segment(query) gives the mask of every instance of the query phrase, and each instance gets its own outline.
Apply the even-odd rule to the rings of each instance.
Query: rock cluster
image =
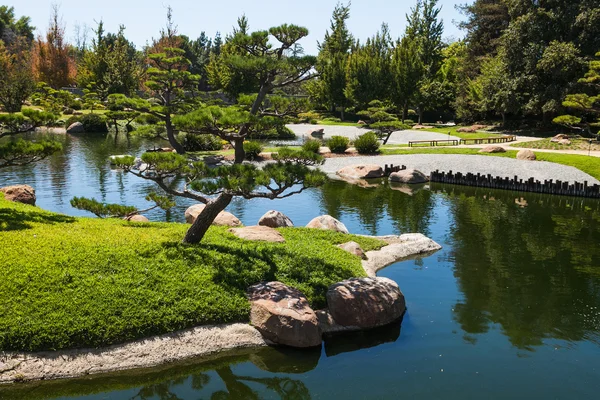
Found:
[[[36,201],[35,189],[28,185],[13,185],[9,186],[0,188],[0,192],[4,193],[5,200],[31,205],[35,205]]]
[[[228,230],[239,238],[246,240],[257,241],[263,241],[281,243],[285,242],[285,240],[281,233],[273,228],[265,226],[248,226],[250,227],[232,228]]]
[[[500,146],[487,146],[478,151],[481,153],[505,153],[506,151],[506,149]]]
[[[213,222],[213,225],[222,226],[238,227],[242,225],[241,221],[231,213],[225,211],[221,211],[217,216]],[[185,212],[185,218],[187,223],[193,224],[204,208],[206,206],[203,204],[197,204],[188,208]]]
[[[310,306],[306,297],[303,293],[280,282],[269,282],[253,285],[248,290],[248,297],[251,304],[250,320],[252,325],[260,331],[264,338],[274,343],[296,347],[308,347],[319,346],[322,342],[322,332],[316,315]]]
[[[364,179],[381,178],[384,176],[384,172],[381,166],[374,164],[360,164],[356,165],[352,165],[342,168],[335,173],[342,177],[352,179]]]
[[[75,122],[70,125],[69,126],[66,131],[67,133],[74,134],[84,133],[85,129],[84,130],[84,125],[80,122]]]
[[[530,150],[525,149],[518,151],[516,158],[519,160],[525,160],[534,161],[536,160],[536,156],[534,152]]]
[[[272,228],[293,227],[294,225],[290,218],[284,214],[278,211],[274,210],[270,210],[262,216],[258,222],[258,226],[264,226]]]
[[[308,228],[321,229],[326,230],[330,230],[343,233],[348,234],[349,232],[345,225],[343,223],[329,215],[324,215],[317,217],[310,221],[306,226]]]
[[[390,182],[410,184],[418,184],[428,182],[429,178],[425,174],[420,171],[413,169],[406,169],[400,171],[391,173],[389,178]]]

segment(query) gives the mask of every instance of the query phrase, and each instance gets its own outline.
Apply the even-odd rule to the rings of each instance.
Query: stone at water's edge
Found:
[[[358,164],[344,167],[337,171],[337,175],[347,178],[354,179],[362,179],[381,178],[384,176],[384,172],[381,166],[373,164]]]
[[[481,153],[502,153],[507,152],[505,151],[507,150],[500,146],[487,146],[478,151]]]
[[[324,215],[315,218],[309,222],[306,226],[308,228],[320,229],[327,230],[331,230],[343,233],[348,234],[349,232],[345,225],[343,223],[329,215]]]
[[[353,278],[331,285],[326,294],[329,314],[337,324],[348,327],[357,327],[363,329],[368,329],[386,325],[397,320],[404,314],[406,307],[404,296],[395,282],[387,278],[375,277],[367,278]]]
[[[365,259],[367,259],[366,255],[363,250],[358,243],[354,242],[355,241],[351,241],[346,243],[340,244],[336,247],[338,247],[346,251],[359,257],[364,260]]]
[[[290,218],[284,214],[278,211],[274,210],[270,210],[262,216],[258,222],[258,226],[265,226],[273,228],[289,227],[293,227],[294,225]]]
[[[132,222],[150,222],[148,218],[142,215],[137,214],[130,217],[125,217],[124,220]]]
[[[28,185],[14,185],[0,188],[0,192],[3,192],[6,200],[31,205],[35,205],[36,201],[35,189]]]
[[[420,171],[413,169],[407,169],[391,173],[389,177],[390,182],[402,183],[409,184],[418,184],[428,182],[429,178],[425,174]]]
[[[241,221],[231,213],[225,211],[221,211],[217,216],[213,222],[213,225],[224,226],[237,227],[242,225]],[[197,204],[188,208],[185,212],[185,219],[188,224],[193,224],[200,213],[201,213],[205,206],[204,204]]]
[[[282,243],[286,241],[285,240],[281,233],[274,229],[270,227],[264,226],[249,226],[251,227],[233,228],[229,229],[229,231],[239,238],[246,240],[257,241],[262,241]]]
[[[368,259],[362,261],[362,265],[368,276],[375,277],[377,271],[387,266],[413,256],[425,253],[430,253],[438,250],[442,248],[439,244],[422,234],[416,233],[411,233],[398,236],[393,236],[373,237],[388,243],[389,245],[384,247],[379,250],[369,251],[366,254]]]
[[[308,347],[319,346],[322,342],[322,332],[316,314],[309,305],[307,298],[299,290],[287,286],[280,282],[270,282],[253,285],[248,290],[248,297],[251,304],[250,323],[259,330],[264,338],[274,343],[295,347]]]
[[[71,134],[84,133],[84,125],[80,122],[74,122],[67,128],[66,132]]]
[[[534,161],[536,160],[536,156],[534,152],[530,150],[527,150],[523,149],[525,150],[520,150],[517,154],[516,158],[519,160],[525,160]]]

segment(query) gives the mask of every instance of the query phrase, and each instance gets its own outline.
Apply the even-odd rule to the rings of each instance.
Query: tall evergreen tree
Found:
[[[319,44],[319,54],[316,67],[319,74],[319,78],[315,83],[321,96],[322,100],[333,112],[337,106],[342,108],[341,115],[342,121],[344,118],[344,108],[348,106],[348,101],[345,92],[347,82],[346,75],[346,69],[350,50],[354,41],[353,37],[347,27],[346,22],[349,18],[350,14],[350,3],[345,5],[338,3],[335,8],[332,16],[330,30],[326,31],[323,42]]]

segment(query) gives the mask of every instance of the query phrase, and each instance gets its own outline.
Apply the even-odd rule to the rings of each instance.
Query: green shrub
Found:
[[[328,122],[342,122],[340,118],[332,117],[328,117],[326,118],[325,118],[321,121]]]
[[[336,153],[344,153],[347,149],[349,145],[349,139],[345,137],[341,136],[333,136],[332,138],[327,141],[327,145],[331,151],[331,152]]]
[[[307,139],[302,146],[302,150],[313,153],[319,153],[319,150],[321,146],[321,142],[319,140],[311,139]]]
[[[377,135],[373,132],[368,132],[358,137],[355,141],[354,145],[356,149],[359,154],[371,154],[378,153],[380,144]]]
[[[255,160],[263,150],[263,146],[262,143],[255,141],[246,141],[243,145],[244,150],[246,154],[246,159],[251,160]]]
[[[320,113],[313,111],[309,111],[311,112],[307,112],[298,114],[298,118],[303,122],[309,122],[313,120],[317,121],[318,120],[322,117]]]
[[[84,132],[89,133],[108,133],[108,128],[106,124],[106,118],[101,115],[93,113],[86,114],[77,116],[73,116],[67,119],[65,123],[65,129],[75,122],[80,122],[83,124]]]
[[[185,134],[182,143],[186,151],[216,151],[222,149],[221,139],[214,135],[205,135]]]
[[[318,120],[314,119],[311,119],[309,122],[309,123],[314,125],[318,124]]]
[[[290,139],[295,139],[296,135],[290,129],[286,127],[284,123],[281,123],[266,129],[251,133],[249,137],[251,139],[285,140]]]

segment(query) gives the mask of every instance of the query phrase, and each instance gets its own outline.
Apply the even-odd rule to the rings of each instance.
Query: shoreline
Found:
[[[169,363],[206,356],[229,350],[264,347],[270,345],[256,329],[247,323],[231,323],[233,324],[207,325],[95,349],[86,348],[39,352],[0,352],[0,386],[13,383],[73,378],[95,374],[99,374],[144,368],[150,368]],[[398,236],[369,236],[381,240],[389,244],[378,250],[367,252],[368,260],[363,261],[362,265],[368,276],[375,276],[377,271],[395,263],[421,255],[429,255],[442,248],[439,244],[424,235],[411,233]]]

